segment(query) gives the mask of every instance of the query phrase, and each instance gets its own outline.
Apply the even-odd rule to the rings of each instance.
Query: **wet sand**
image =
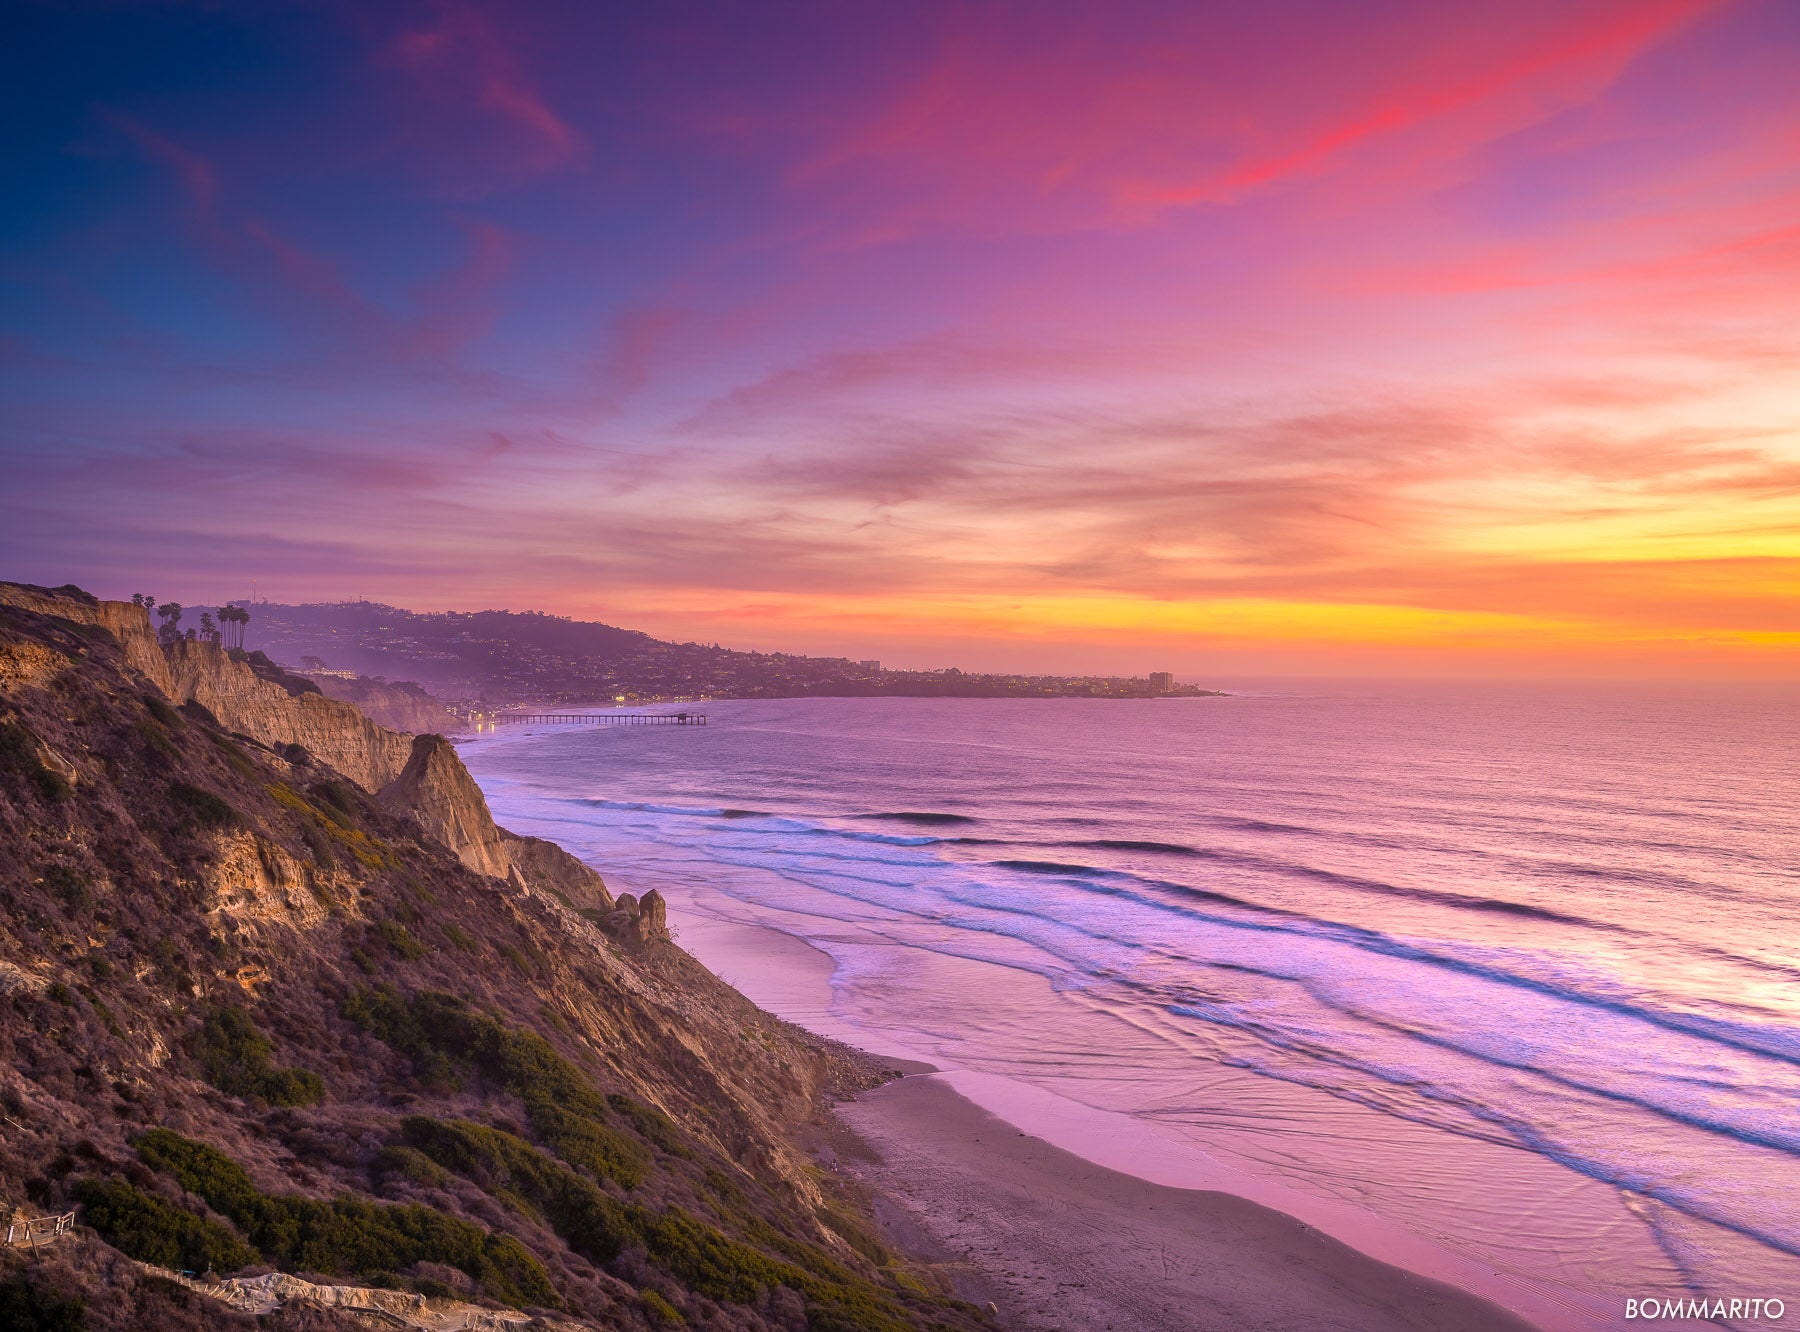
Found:
[[[1226,1193],[1166,1187],[1092,1163],[1011,1127],[928,1074],[914,1074],[863,1095],[838,1111],[856,1138],[835,1143],[835,1164],[859,1178],[877,1195],[877,1213],[896,1245],[921,1256],[970,1300],[996,1303],[1001,1326],[1023,1332],[1171,1332],[1218,1329],[1457,1332],[1519,1332],[1532,1324],[1475,1295],[1374,1259],[1277,1210]]]
[[[1523,1317],[1457,1284],[1371,1256],[1354,1245],[1393,1252],[1393,1228],[1371,1216],[1359,1224],[1348,1208],[1323,1208],[1338,1239],[1282,1210],[1215,1187],[1184,1187],[1138,1177],[1166,1173],[1167,1162],[1143,1157],[1160,1145],[1151,1136],[1121,1134],[1109,1143],[1095,1142],[1090,1124],[1069,1140],[1126,1169],[1113,1169],[1022,1130],[957,1091],[952,1079],[882,1033],[846,1023],[833,1009],[831,958],[809,943],[763,925],[707,913],[732,905],[671,887],[684,947],[754,1000],[802,1025],[871,1050],[909,1075],[837,1108],[846,1132],[830,1132],[818,1147],[824,1159],[865,1184],[894,1247],[931,1267],[974,1304],[996,1303],[1002,1327],[1029,1332],[1184,1332],[1188,1329],[1416,1329],[1420,1332],[1532,1329],[1548,1307]],[[1425,1245],[1398,1246],[1428,1272],[1461,1277],[1471,1265]],[[1552,1316],[1544,1326],[1596,1325],[1601,1321]],[[1021,1123],[1055,1120],[1021,1113]]]

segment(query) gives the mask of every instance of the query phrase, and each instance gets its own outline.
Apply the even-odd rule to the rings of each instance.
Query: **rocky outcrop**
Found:
[[[148,610],[131,603],[103,601],[81,594],[10,583],[0,583],[0,605],[9,605],[75,622],[95,625],[110,632],[120,643],[128,665],[144,675],[172,698],[174,691],[168,665],[150,622]]]
[[[204,877],[213,897],[213,915],[246,920],[270,921],[305,930],[324,922],[330,908],[315,887],[316,871],[276,844],[245,830],[216,836],[213,857]]]
[[[670,940],[666,916],[666,901],[659,892],[652,888],[640,899],[629,893],[620,894],[612,911],[602,922],[610,934],[628,943],[643,944]]]
[[[501,828],[501,836],[510,869],[527,887],[535,891],[548,891],[577,909],[606,910],[613,906],[613,900],[599,874],[558,845],[543,839],[518,835]]]
[[[267,1316],[291,1301],[360,1314],[377,1323],[435,1332],[586,1332],[592,1326],[507,1310],[494,1310],[442,1296],[428,1297],[413,1292],[349,1285],[325,1285],[275,1271],[257,1276],[204,1280],[141,1262],[139,1269],[155,1277],[178,1284],[250,1316]]]
[[[495,824],[482,793],[448,741],[439,735],[424,735],[413,738],[410,753],[402,771],[378,792],[378,802],[391,810],[411,815],[433,838],[452,850],[467,867],[496,878],[508,878],[512,867],[499,829]]]
[[[7,645],[6,649],[0,649],[0,693],[23,687],[38,687],[52,679],[72,662],[62,653],[39,644],[22,643]]]
[[[415,818],[429,835],[453,851],[467,867],[492,877],[511,881],[528,891],[549,891],[577,908],[606,909],[613,904],[599,875],[562,848],[544,840],[516,835],[496,826],[482,792],[447,739],[437,734],[415,737],[411,754],[401,774],[377,794],[383,806]]]

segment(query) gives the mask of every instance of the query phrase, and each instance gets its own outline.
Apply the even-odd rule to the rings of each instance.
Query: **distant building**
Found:
[[[1164,694],[1171,692],[1175,685],[1175,679],[1171,672],[1164,671],[1152,672],[1148,675],[1148,682],[1153,691]]]
[[[862,660],[856,664],[864,669],[874,671],[880,671],[882,667],[880,660]]]

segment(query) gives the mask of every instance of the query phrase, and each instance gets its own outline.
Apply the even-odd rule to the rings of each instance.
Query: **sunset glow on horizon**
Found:
[[[2,577],[209,602],[259,590],[286,602],[364,596],[417,609],[543,609],[680,639],[979,670],[1799,677],[1800,659],[1800,7],[1782,0],[1562,0],[1495,5],[1214,2],[1189,4],[648,6],[469,4],[25,7],[8,64],[9,178],[0,302]]]

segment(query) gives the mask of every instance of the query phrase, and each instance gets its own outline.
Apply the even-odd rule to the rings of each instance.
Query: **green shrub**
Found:
[[[322,826],[318,822],[308,821],[301,824],[301,834],[316,863],[320,868],[328,870],[335,868],[336,858],[331,845],[331,839]]]
[[[641,1145],[629,1137],[586,1115],[574,1112],[557,1102],[541,1096],[527,1098],[526,1106],[533,1133],[563,1160],[600,1178],[614,1180],[628,1190],[643,1182],[649,1166],[648,1154]]]
[[[783,1239],[786,1244],[807,1254],[811,1269],[772,1257],[749,1244],[736,1239],[672,1206],[660,1218],[645,1224],[645,1246],[650,1257],[698,1293],[725,1302],[753,1304],[762,1290],[785,1284],[808,1300],[808,1329],[863,1329],[869,1332],[901,1332],[911,1326],[902,1309],[878,1287],[836,1263],[821,1251]],[[774,1235],[766,1225],[762,1233]]]
[[[315,800],[342,815],[353,815],[357,806],[357,799],[354,791],[346,781],[333,778],[319,781],[309,788],[309,793]]]
[[[606,1099],[610,1109],[624,1116],[641,1136],[668,1154],[684,1159],[692,1159],[694,1155],[677,1126],[662,1111],[637,1101],[622,1093],[608,1093]]]
[[[321,1076],[313,1071],[290,1066],[270,1069],[261,1081],[258,1094],[272,1106],[293,1107],[317,1105],[326,1099],[326,1086]]]
[[[395,1273],[424,1261],[454,1266],[477,1281],[487,1295],[516,1306],[557,1304],[557,1298],[542,1263],[513,1237],[493,1234],[436,1209],[416,1204],[384,1204],[353,1195],[341,1195],[329,1201],[260,1192],[240,1166],[215,1149],[162,1128],[144,1134],[136,1143],[140,1157],[238,1225],[266,1261],[285,1270],[374,1277]]]
[[[390,1144],[377,1155],[373,1168],[378,1175],[387,1176],[398,1175],[424,1187],[440,1187],[449,1181],[449,1173],[421,1151],[409,1146]]]
[[[271,1062],[273,1044],[258,1028],[250,1015],[239,1007],[221,1006],[208,1014],[196,1042],[196,1054],[208,1081],[229,1095],[259,1096],[274,1106],[300,1106],[316,1104],[325,1098],[325,1086],[320,1075],[304,1069],[274,1067]]]
[[[667,1326],[676,1326],[685,1325],[687,1320],[670,1302],[655,1290],[643,1289],[638,1292],[641,1299],[652,1318],[656,1323]]]
[[[91,1006],[112,1035],[122,1040],[126,1037],[126,1033],[109,1006],[96,994],[83,990]]]
[[[409,1144],[438,1164],[470,1178],[494,1197],[519,1199],[540,1215],[579,1253],[596,1262],[608,1262],[640,1233],[627,1209],[585,1177],[515,1135],[469,1121],[447,1121],[415,1115],[404,1120],[401,1129]]]
[[[478,951],[477,941],[465,931],[453,923],[445,922],[440,927],[441,931],[454,947],[463,952],[472,954]]]
[[[58,863],[49,867],[44,873],[44,884],[61,898],[67,910],[72,914],[83,912],[93,905],[92,882],[91,876],[75,867],[64,863]]]
[[[894,1261],[894,1256],[865,1222],[840,1209],[827,1205],[815,1208],[815,1214],[822,1223],[844,1240],[874,1266],[883,1267]]]
[[[171,802],[183,816],[182,823],[204,828],[219,828],[230,827],[239,821],[239,814],[227,801],[212,792],[184,781],[171,782],[168,793]]]
[[[651,1162],[645,1148],[629,1136],[607,1126],[608,1101],[577,1067],[535,1032],[506,1025],[489,1016],[475,1013],[454,996],[428,991],[408,999],[386,986],[357,991],[346,1005],[344,1014],[412,1058],[422,1073],[434,1067],[431,1061],[454,1059],[470,1065],[491,1081],[524,1101],[534,1134],[562,1160],[629,1189],[642,1183]]]
[[[429,948],[415,937],[403,924],[393,920],[382,920],[375,925],[377,932],[393,951],[406,961],[415,961],[429,954]]]
[[[176,709],[163,699],[154,695],[145,695],[142,700],[146,708],[157,721],[172,730],[179,728],[182,724],[181,716]]]
[[[0,1284],[0,1326],[12,1332],[81,1332],[86,1322],[84,1297],[76,1296],[67,1299],[32,1286],[25,1276],[19,1275]]]
[[[232,1272],[257,1262],[259,1255],[224,1225],[174,1205],[119,1178],[103,1180],[89,1178],[76,1182],[72,1194],[83,1207],[83,1221],[117,1249],[140,1261],[178,1270]]]
[[[315,797],[322,793],[342,799],[342,806],[331,801],[317,803],[282,782],[267,783],[264,790],[279,804],[307,818],[319,832],[341,845],[366,869],[378,871],[398,863],[390,848],[348,820],[355,800],[348,792],[346,784],[335,781],[317,784],[312,790]]]
[[[243,776],[253,778],[259,776],[259,770],[242,748],[226,736],[214,730],[210,730],[206,732],[207,739],[220,751],[230,767]]]

